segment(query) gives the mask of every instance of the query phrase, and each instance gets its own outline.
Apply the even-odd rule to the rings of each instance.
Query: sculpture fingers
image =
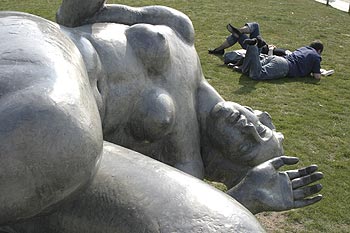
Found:
[[[300,187],[305,186],[323,178],[323,173],[319,172],[317,172],[310,175],[307,175],[296,179],[292,179],[292,185],[293,189],[296,189]]]
[[[298,200],[294,201],[294,208],[299,208],[314,204],[315,203],[321,200],[322,199],[322,195],[318,194],[320,195],[318,195],[314,197],[301,200]]]
[[[298,163],[299,159],[295,157],[285,156],[280,156],[282,157],[278,157],[272,160],[271,163],[275,169],[278,169],[284,165],[292,165]]]
[[[302,177],[315,172],[318,168],[318,166],[316,165],[311,165],[307,167],[306,167],[296,170],[292,170],[286,171],[286,172],[291,180],[299,177]]]
[[[293,196],[294,200],[302,200],[307,197],[317,193],[322,189],[322,185],[320,184],[314,184],[316,185],[308,186],[304,187],[293,190]]]

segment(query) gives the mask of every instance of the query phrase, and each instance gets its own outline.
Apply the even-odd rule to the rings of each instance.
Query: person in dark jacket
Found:
[[[255,80],[267,80],[285,77],[303,77],[311,75],[317,80],[321,80],[321,68],[320,64],[322,59],[321,54],[323,50],[323,45],[321,41],[314,41],[308,46],[297,49],[291,54],[284,56],[268,56],[261,59],[261,56],[259,56],[258,39],[255,38],[251,39],[246,39],[243,43],[247,46],[247,50],[243,64],[240,68],[243,73]]]

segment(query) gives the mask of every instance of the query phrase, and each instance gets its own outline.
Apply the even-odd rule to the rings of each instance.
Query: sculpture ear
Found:
[[[254,110],[250,107],[249,106],[245,106],[243,107],[247,109],[256,115],[261,123],[266,126],[270,128],[271,130],[275,130],[276,129],[272,122],[272,118],[269,113],[264,111],[265,112],[258,110]]]
[[[255,110],[253,111],[254,113],[258,118],[261,123],[268,127],[272,130],[275,130],[276,129],[272,122],[272,119],[269,113],[264,111],[265,112],[263,112],[259,110]]]

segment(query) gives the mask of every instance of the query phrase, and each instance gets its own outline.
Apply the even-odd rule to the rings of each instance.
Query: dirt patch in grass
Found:
[[[293,224],[287,221],[288,217],[286,212],[264,212],[256,215],[257,218],[263,226],[268,233],[274,233],[295,232],[301,232],[305,230],[303,225],[299,223],[293,223]]]

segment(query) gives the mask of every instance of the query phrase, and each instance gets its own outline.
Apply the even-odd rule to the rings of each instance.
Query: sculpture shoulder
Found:
[[[191,44],[194,44],[194,30],[193,25],[191,21],[188,16],[181,12],[172,8],[167,7],[163,6],[150,6],[148,7],[139,8],[142,13],[143,11],[144,18],[153,18],[155,22],[149,22],[152,24],[161,24],[168,26],[178,33],[181,37],[185,39],[185,41]]]

